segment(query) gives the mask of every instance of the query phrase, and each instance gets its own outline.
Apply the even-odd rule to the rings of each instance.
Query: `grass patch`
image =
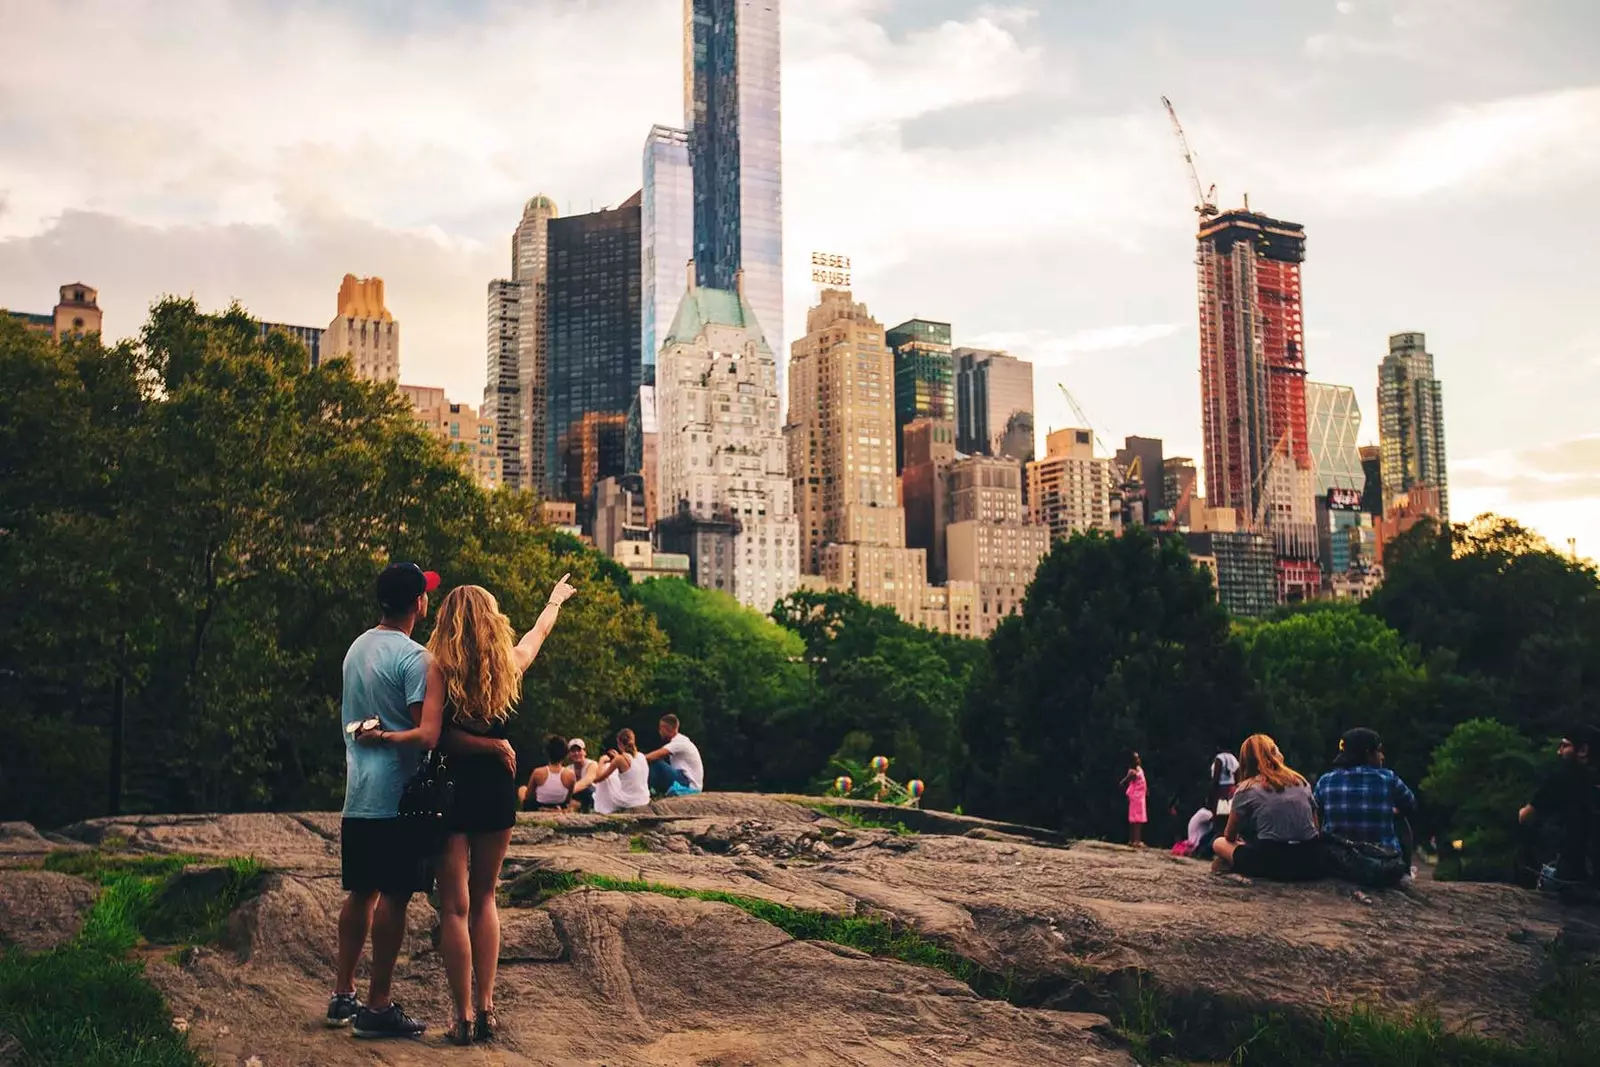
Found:
[[[641,835],[636,834],[629,837],[629,849],[630,853],[647,853],[651,851],[642,834]]]
[[[54,852],[44,860],[44,869],[96,880],[103,890],[85,922],[84,935],[125,951],[142,939],[153,943],[177,945],[212,942],[219,937],[227,918],[240,904],[259,893],[267,869],[253,857],[236,857],[198,871],[184,872],[190,867],[213,862],[188,855],[123,855],[92,851]]]
[[[815,805],[813,809],[819,814],[858,829],[886,829],[900,837],[918,836],[919,832],[909,828],[901,820],[892,820],[872,809],[856,809],[849,806],[825,805]]]

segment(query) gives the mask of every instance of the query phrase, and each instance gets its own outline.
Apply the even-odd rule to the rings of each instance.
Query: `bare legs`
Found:
[[[338,922],[336,993],[355,993],[355,971],[370,930],[373,951],[371,978],[366,1006],[378,1012],[390,1004],[393,973],[405,933],[405,921],[408,899],[374,892],[352,893],[347,895]]]
[[[438,870],[438,885],[441,951],[458,1020],[470,1018],[469,1005],[479,1011],[491,1010],[499,949],[499,920],[494,895],[500,869],[510,841],[510,830],[481,834],[451,834],[442,852]]]
[[[1142,837],[1143,823],[1133,822],[1129,822],[1130,845],[1133,847],[1143,847]]]
[[[378,892],[352,893],[347,894],[338,919],[337,967],[335,993],[355,993],[355,972],[369,933],[374,908],[379,896]]]
[[[500,943],[500,929],[495,894],[499,873],[512,835],[509,830],[473,835],[471,841],[471,856],[469,881],[471,953],[474,972],[475,1009],[481,1013],[492,1009]]]
[[[471,993],[472,965],[472,949],[468,924],[469,905],[468,886],[468,837],[462,834],[450,834],[440,855],[437,873],[437,889],[439,901],[440,947],[457,1020],[468,1018],[468,1006]]]
[[[1215,856],[1212,866],[1212,872],[1219,873],[1231,870],[1234,856],[1238,846],[1237,842],[1227,840],[1225,837],[1219,837],[1213,841],[1212,847]]]

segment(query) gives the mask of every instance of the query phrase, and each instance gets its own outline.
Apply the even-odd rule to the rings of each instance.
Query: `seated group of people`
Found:
[[[691,795],[702,791],[704,783],[703,763],[698,748],[680,729],[677,717],[666,714],[657,725],[663,745],[651,752],[640,753],[633,729],[623,728],[615,734],[615,742],[597,761],[589,758],[583,738],[564,739],[552,734],[546,741],[546,762],[535,768],[517,794],[520,805],[527,807],[530,796],[535,809],[609,814],[647,805],[652,796]]]
[[[1319,778],[1314,788],[1303,776],[1288,767],[1275,741],[1266,734],[1251,735],[1242,745],[1236,768],[1225,765],[1227,784],[1214,790],[1209,804],[1191,819],[1190,854],[1195,854],[1196,837],[1209,838],[1214,870],[1281,880],[1307,880],[1322,876],[1325,869],[1318,845],[1324,834],[1382,847],[1399,856],[1414,875],[1408,818],[1417,810],[1415,796],[1398,775],[1384,767],[1383,745],[1377,732],[1358,727],[1344,734],[1333,768]]]

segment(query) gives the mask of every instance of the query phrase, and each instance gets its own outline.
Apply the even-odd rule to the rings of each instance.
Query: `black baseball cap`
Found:
[[[376,585],[376,596],[379,606],[386,611],[395,612],[407,610],[417,598],[438,588],[441,580],[438,572],[426,571],[413,562],[395,562],[387,566],[379,575]]]
[[[1334,761],[1336,766],[1353,767],[1365,764],[1372,754],[1378,751],[1382,746],[1381,738],[1377,732],[1369,728],[1353,728],[1342,735],[1339,745],[1339,752]]]

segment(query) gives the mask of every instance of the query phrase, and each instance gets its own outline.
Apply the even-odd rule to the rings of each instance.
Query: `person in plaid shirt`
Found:
[[[1320,777],[1313,792],[1321,812],[1323,832],[1356,841],[1370,842],[1390,849],[1404,856],[1409,866],[1411,861],[1408,817],[1416,811],[1416,797],[1398,775],[1383,766],[1384,757],[1381,739],[1375,731],[1365,728],[1354,728],[1343,735],[1333,769]]]

